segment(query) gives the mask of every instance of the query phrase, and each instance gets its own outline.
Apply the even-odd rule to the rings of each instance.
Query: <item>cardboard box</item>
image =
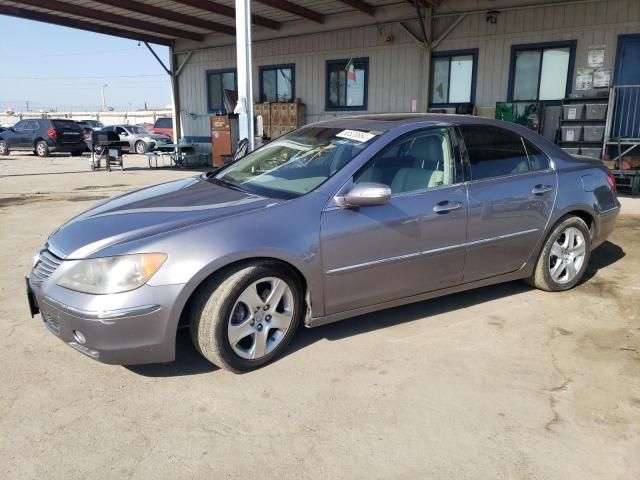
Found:
[[[621,164],[621,168],[625,170],[635,170],[640,169],[640,156],[623,156]]]

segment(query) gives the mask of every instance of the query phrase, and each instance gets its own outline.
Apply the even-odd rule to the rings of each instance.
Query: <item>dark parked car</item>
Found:
[[[545,291],[561,291],[574,287],[584,275],[592,251],[612,233],[620,207],[611,175],[599,160],[573,157],[527,128],[514,124],[470,116],[405,114],[343,118],[309,125],[273,141],[217,171],[132,192],[98,205],[71,220],[50,236],[40,252],[26,285],[32,313],[40,311],[46,327],[68,345],[101,362],[119,364],[173,361],[178,323],[189,323],[194,344],[205,357],[217,365],[237,372],[262,366],[283,352],[300,323],[313,327],[362,314],[495,283],[523,279]]]
[[[82,128],[73,120],[63,119],[27,119],[18,121],[13,127],[0,132],[0,155],[8,155],[12,150],[19,151],[32,151],[41,157],[46,157],[52,152],[67,152],[74,156],[79,156],[85,151],[86,147]]]

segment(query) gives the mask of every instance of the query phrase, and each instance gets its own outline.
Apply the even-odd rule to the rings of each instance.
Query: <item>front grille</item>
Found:
[[[49,313],[43,312],[42,315],[45,325],[50,331],[56,335],[60,335],[60,327],[58,319]]]
[[[58,267],[62,262],[62,260],[54,255],[48,250],[43,250],[40,254],[38,259],[32,271],[31,280],[36,283],[40,284],[50,276]]]

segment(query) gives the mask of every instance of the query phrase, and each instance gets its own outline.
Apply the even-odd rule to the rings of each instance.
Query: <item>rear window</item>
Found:
[[[475,180],[498,177],[522,173],[530,172],[528,156],[520,136],[510,131],[501,128],[490,126],[476,126],[462,125],[460,129],[468,152],[471,171],[471,179]]]
[[[170,118],[160,118],[156,120],[155,127],[158,128],[172,128],[172,119]]]
[[[70,130],[74,130],[81,131],[81,128],[79,124],[72,120],[52,120],[52,125],[53,123],[54,128],[59,129]]]

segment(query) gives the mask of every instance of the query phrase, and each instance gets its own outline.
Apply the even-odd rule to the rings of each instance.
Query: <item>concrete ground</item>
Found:
[[[0,479],[214,478],[245,478],[616,479],[640,479],[640,200],[623,199],[623,211],[612,239],[593,254],[585,283],[569,292],[554,294],[534,290],[518,281],[373,314],[310,330],[301,329],[286,357],[259,371],[238,376],[216,369],[196,354],[185,331],[180,333],[176,363],[128,368],[102,365],[65,346],[28,313],[23,278],[31,266],[33,255],[57,225],[102,199],[129,189],[194,174],[189,171],[144,169],[144,158],[128,157],[126,163],[134,168],[124,172],[89,172],[87,160],[10,155],[0,159],[0,288],[0,322],[5,328],[0,338]]]

